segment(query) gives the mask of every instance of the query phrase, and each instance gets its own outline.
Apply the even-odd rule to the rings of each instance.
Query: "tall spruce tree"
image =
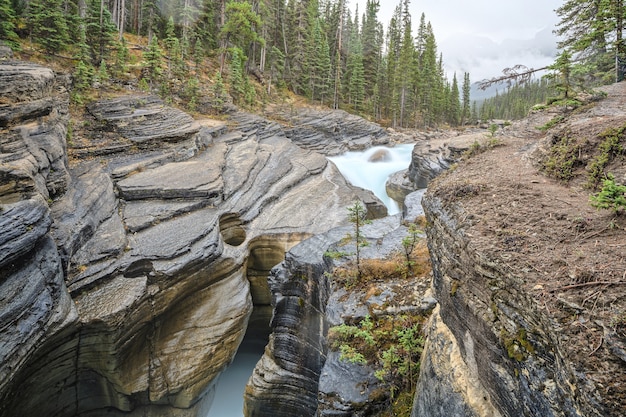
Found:
[[[555,32],[561,39],[558,46],[577,58],[578,62],[573,69],[573,75],[580,77],[582,82],[590,85],[615,81],[616,61],[626,60],[624,41],[622,37],[623,23],[625,10],[623,0],[568,0],[555,11],[560,18]]]
[[[398,115],[398,125],[405,128],[412,117],[411,111],[414,107],[413,103],[415,99],[414,94],[413,83],[416,73],[419,73],[419,69],[416,65],[415,52],[415,45],[413,40],[411,16],[409,10],[410,3],[409,0],[404,0],[403,4],[402,27],[403,32],[399,57],[399,64],[397,67],[397,72],[395,78],[397,82],[397,96],[399,97],[397,113]]]
[[[143,68],[143,77],[148,83],[151,90],[156,84],[160,84],[163,73],[163,53],[159,45],[157,36],[154,34],[149,44],[148,49],[143,55],[142,70]]]
[[[101,61],[107,58],[116,42],[116,37],[117,29],[111,19],[111,14],[105,4],[100,0],[88,0],[87,9],[85,19],[85,32],[86,42],[90,50],[91,65],[95,67],[100,66]]]
[[[347,66],[347,73],[349,74],[349,78],[347,81],[349,102],[353,106],[355,110],[360,111],[363,109],[363,104],[365,93],[365,84],[363,60],[362,47],[358,34],[354,34],[351,39],[351,43]]]
[[[471,105],[470,101],[471,88],[470,75],[468,72],[464,72],[464,78],[462,88],[462,107],[460,124],[465,125],[471,116],[471,111],[470,107]]]
[[[33,41],[41,45],[45,52],[52,54],[63,51],[68,48],[71,44],[67,22],[63,7],[63,0],[33,0],[29,5],[27,15],[27,19]]]
[[[462,112],[460,98],[460,93],[457,80],[456,73],[454,73],[452,83],[449,90],[447,110],[447,122],[453,126],[456,126],[460,124],[461,116]]]
[[[362,32],[363,62],[364,71],[365,93],[367,97],[371,97],[378,80],[378,72],[380,69],[380,64],[382,52],[382,45],[383,39],[382,26],[377,17],[380,7],[379,0],[367,0],[366,5],[366,9],[364,14],[361,32]]]
[[[247,56],[244,51],[248,50],[253,42],[265,42],[260,36],[258,30],[261,26],[261,20],[257,13],[254,12],[250,3],[242,2],[231,2],[226,5],[225,12],[225,22],[220,31],[220,37],[224,46],[228,48],[238,48],[243,55],[242,58],[243,63],[247,61]]]
[[[12,2],[11,0],[0,0],[0,43],[3,42],[15,50],[19,49],[19,38],[15,31],[16,25],[16,17]]]

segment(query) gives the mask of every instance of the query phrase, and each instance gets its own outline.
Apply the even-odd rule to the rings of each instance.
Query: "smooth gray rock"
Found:
[[[48,205],[41,197],[21,201],[14,204],[1,206],[0,217],[0,268],[11,268],[11,264],[23,256],[32,251],[34,247],[48,232],[52,222],[50,217]]]
[[[370,367],[351,363],[345,360],[340,359],[340,353],[332,351],[328,354],[327,359],[321,372],[319,381],[320,401],[317,413],[317,417],[362,416],[369,416],[383,408],[380,404],[371,404],[370,394],[378,389],[387,389],[380,386],[380,382],[374,375],[375,370]]]
[[[350,150],[362,150],[377,145],[387,144],[390,140],[386,131],[378,125],[367,121],[359,117],[340,110],[301,109],[294,111],[283,108],[269,110],[270,115],[287,121],[291,127],[286,130],[286,135],[298,146],[318,152],[328,156],[337,155]]]
[[[6,378],[0,388],[0,415],[98,416],[105,410],[115,415],[193,416],[207,408],[216,378],[232,360],[245,332],[253,301],[265,306],[271,299],[268,286],[277,286],[284,295],[274,298],[280,310],[299,311],[302,297],[308,299],[307,315],[321,309],[327,298],[325,284],[313,280],[291,289],[291,285],[261,279],[298,242],[347,222],[347,207],[358,198],[366,204],[372,218],[382,213],[382,204],[365,191],[353,188],[321,154],[294,145],[278,123],[237,111],[227,123],[194,119],[150,96],[130,96],[94,103],[71,151],[77,159],[87,155],[94,161],[75,164],[68,175],[66,150],[67,94],[60,76],[51,71],[25,66],[30,78],[14,73],[14,80],[34,79],[32,91],[21,81],[12,90],[0,81],[12,108],[0,108],[1,131],[0,220],[3,276],[7,295],[22,292],[11,301],[0,296],[0,316],[19,328],[18,309],[23,308],[24,325],[36,333],[16,335],[16,344],[0,345],[0,352],[7,354]],[[317,408],[317,382],[323,359],[323,322],[293,321],[294,315],[276,316],[276,326],[287,331],[273,335],[271,343],[277,347],[274,364],[300,381],[288,411]],[[48,292],[39,284],[21,288],[13,277],[21,278],[26,286],[28,276],[47,284]],[[301,359],[302,349],[319,352]],[[272,385],[261,396],[276,394]],[[290,333],[305,324],[304,334]],[[294,250],[298,258],[311,255]],[[324,259],[314,270],[327,267]]]
[[[52,234],[56,240],[66,269],[72,255],[85,244],[94,234],[101,223],[110,218],[117,209],[117,201],[110,178],[102,170],[97,162],[83,164],[72,170],[72,180],[73,185],[64,196],[52,205],[52,214],[55,221],[52,230]]]
[[[200,131],[200,125],[196,123],[190,115],[167,105],[157,96],[147,95],[145,96],[124,96],[108,100],[99,101],[87,107],[89,111],[98,121],[111,125],[111,129],[123,137],[140,146],[147,142],[170,141],[175,142],[188,139]]]
[[[20,368],[32,357],[36,355],[39,348],[56,333],[77,319],[75,307],[65,287],[60,259],[53,240],[47,236],[40,239],[28,252],[10,264],[4,264],[0,270],[0,330],[0,411],[0,415],[7,415],[7,394],[14,383],[12,379]]]

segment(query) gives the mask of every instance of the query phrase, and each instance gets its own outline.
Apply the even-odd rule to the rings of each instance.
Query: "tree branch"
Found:
[[[533,74],[540,71],[548,69],[549,65],[538,69],[529,68],[523,65],[519,64],[510,68],[506,68],[502,71],[504,75],[487,79],[477,82],[478,86],[481,90],[485,90],[495,84],[506,83],[508,87],[513,83],[522,84],[528,82]]]

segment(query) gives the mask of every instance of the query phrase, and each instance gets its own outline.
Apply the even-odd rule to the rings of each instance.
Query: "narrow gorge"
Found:
[[[256,311],[272,310],[270,339],[243,393],[245,416],[381,416],[392,399],[388,388],[369,367],[342,360],[337,349],[329,344],[329,328],[375,315],[393,317],[408,314],[425,317],[424,348],[411,416],[621,416],[624,412],[625,322],[615,321],[625,312],[623,218],[591,209],[581,178],[567,187],[542,173],[541,167],[562,138],[577,135],[592,143],[610,128],[626,126],[626,88],[621,83],[606,89],[608,97],[591,101],[575,112],[560,108],[539,111],[499,132],[495,141],[482,130],[396,133],[342,111],[270,109],[264,117],[233,110],[219,119],[194,118],[151,95],[131,94],[101,99],[85,106],[82,117],[69,123],[69,77],[37,64],[0,60],[0,406],[0,416],[207,416],[221,372],[230,364]],[[362,230],[370,245],[362,250],[364,259],[382,259],[400,251],[410,223],[423,214],[432,270],[408,279],[400,278],[349,290],[334,281],[334,271],[342,262],[327,255],[352,231],[346,209],[358,199],[373,221]],[[386,188],[405,202],[400,213],[388,217],[386,207],[370,192],[349,184],[327,158],[347,151],[399,143],[415,143],[410,168],[393,176]],[[626,178],[623,153],[607,164],[618,178]],[[591,147],[579,149],[579,156],[590,164],[594,157]],[[538,129],[557,118],[562,122],[551,129]]]

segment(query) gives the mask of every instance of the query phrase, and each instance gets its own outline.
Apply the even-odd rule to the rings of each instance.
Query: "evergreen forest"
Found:
[[[93,88],[117,82],[136,83],[140,89],[159,93],[165,99],[178,98],[192,112],[202,96],[211,95],[215,109],[229,100],[240,106],[255,107],[277,95],[292,94],[304,97],[314,104],[343,109],[393,127],[431,127],[443,125],[457,126],[468,121],[470,108],[470,86],[469,73],[447,79],[431,25],[423,14],[416,21],[409,12],[410,0],[402,0],[396,7],[391,22],[378,21],[379,0],[367,0],[365,10],[351,9],[347,0],[25,0],[0,0],[0,38],[13,49],[28,56],[37,53],[45,60],[63,59],[73,74],[73,100],[82,103]]]
[[[446,75],[442,56],[438,51],[433,28],[424,14],[415,19],[409,12],[410,0],[400,0],[389,23],[379,21],[380,0],[367,0],[365,10],[351,9],[350,0],[0,0],[0,41],[25,57],[60,62],[73,74],[73,102],[82,103],[97,88],[128,85],[159,94],[165,99],[182,105],[191,111],[196,110],[200,99],[211,99],[211,109],[217,111],[228,102],[252,109],[290,94],[306,98],[310,103],[350,111],[387,126],[410,128],[453,126],[494,118],[508,119],[523,117],[532,106],[556,93],[566,97],[575,91],[622,79],[626,64],[622,34],[625,10],[621,0],[567,0],[555,11],[560,19],[554,31],[559,37],[560,53],[544,81],[501,77],[508,85],[503,91],[480,106],[470,101],[470,73]]]

